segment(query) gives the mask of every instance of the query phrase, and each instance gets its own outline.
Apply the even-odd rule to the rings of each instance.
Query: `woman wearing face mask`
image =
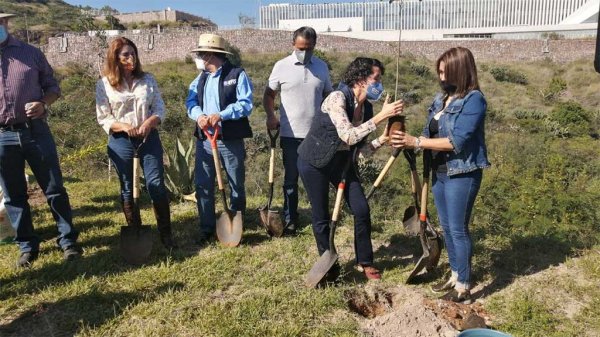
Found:
[[[368,155],[387,142],[386,132],[369,143],[365,142],[368,135],[376,130],[377,125],[386,122],[388,118],[401,114],[403,110],[403,104],[401,100],[391,103],[387,97],[380,114],[373,116],[373,107],[369,101],[375,101],[381,98],[383,91],[381,80],[384,70],[383,64],[378,60],[369,58],[357,58],[348,66],[338,89],[330,94],[322,103],[321,110],[314,117],[310,130],[298,149],[298,169],[312,207],[312,226],[320,256],[329,248],[329,184],[337,185],[341,179],[343,169],[349,160],[355,160],[350,155],[356,147],[362,155]],[[355,165],[350,165],[346,178],[345,199],[354,217],[355,248],[357,269],[362,270],[367,278],[376,280],[381,278],[380,271],[373,265],[373,251],[371,241],[371,228],[370,209],[361,186]],[[340,267],[336,265],[332,270],[329,279],[337,277]]]
[[[394,147],[404,148],[425,149],[425,158],[431,160],[433,172],[432,188],[440,223],[443,229],[451,271],[450,278],[432,287],[435,292],[448,292],[441,298],[455,302],[470,303],[472,242],[470,236],[468,226],[474,202],[482,180],[482,169],[490,166],[487,156],[487,150],[485,142],[484,121],[487,105],[485,98],[479,89],[476,66],[472,53],[466,48],[458,47],[447,50],[439,57],[436,63],[437,70],[443,92],[437,95],[429,109],[427,121],[422,136],[418,137],[399,131],[391,136],[391,142]]]
[[[127,38],[119,37],[112,41],[109,47],[104,67],[103,76],[96,84],[96,106],[98,122],[109,135],[108,154],[120,178],[122,207],[128,226],[141,226],[140,210],[133,202],[133,165],[134,147],[138,149],[138,153],[145,179],[146,186],[151,197],[161,241],[167,249],[177,248],[172,237],[169,201],[164,182],[163,150],[157,128],[165,116],[165,107],[155,78],[150,74],[142,71],[137,48],[133,42]]]

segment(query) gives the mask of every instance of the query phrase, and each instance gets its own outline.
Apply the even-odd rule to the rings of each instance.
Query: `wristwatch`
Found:
[[[47,102],[42,99],[40,99],[39,102],[43,104],[44,110],[45,112],[49,112],[49,107],[47,103]]]
[[[422,151],[424,149],[422,149],[420,144],[421,142],[419,137],[416,137],[415,140],[415,152],[418,153]]]

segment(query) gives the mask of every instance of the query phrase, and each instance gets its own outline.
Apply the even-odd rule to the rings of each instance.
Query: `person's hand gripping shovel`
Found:
[[[130,138],[134,150],[133,167],[133,200],[134,214],[131,225],[121,226],[120,239],[120,249],[122,257],[127,263],[135,265],[142,264],[147,261],[151,253],[153,244],[151,226],[147,225],[143,225],[139,216],[139,202],[140,190],[139,173],[140,161],[138,152],[145,143],[146,139],[137,145],[134,141]]]
[[[269,236],[280,237],[283,235],[284,229],[283,223],[279,211],[271,209],[272,199],[273,199],[274,181],[274,166],[275,156],[276,140],[279,134],[279,127],[273,135],[272,130],[267,129],[270,140],[270,156],[268,177],[269,187],[269,196],[267,205],[259,209],[261,223],[266,230]]]
[[[225,193],[221,170],[221,165],[218,151],[217,140],[220,129],[220,127],[215,126],[213,135],[210,134],[206,128],[203,131],[209,141],[210,141],[214,163],[218,186],[221,196],[224,210],[221,214],[216,223],[216,227],[217,237],[220,243],[228,247],[235,247],[239,245],[242,237],[243,229],[243,221],[241,211],[234,212],[229,209],[227,202],[227,198]]]

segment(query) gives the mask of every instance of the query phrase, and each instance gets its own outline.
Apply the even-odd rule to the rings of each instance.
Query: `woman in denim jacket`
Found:
[[[484,122],[487,106],[486,100],[479,89],[475,60],[470,50],[457,46],[446,51],[437,60],[436,65],[443,93],[437,95],[428,111],[428,118],[421,137],[417,137],[398,131],[390,137],[392,146],[402,148],[413,148],[417,150],[426,150],[432,161],[433,177],[432,189],[440,223],[443,229],[451,271],[451,278],[431,287],[436,292],[448,292],[440,298],[456,302],[471,303],[470,293],[472,245],[468,225],[475,198],[479,190],[482,179],[482,169],[489,167],[485,142]]]

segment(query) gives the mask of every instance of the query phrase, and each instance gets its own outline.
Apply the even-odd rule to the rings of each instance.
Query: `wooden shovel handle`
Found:
[[[133,161],[133,198],[136,202],[139,198],[140,192],[139,172],[140,160],[137,154],[137,152],[134,156]]]
[[[394,151],[386,163],[384,167],[374,183],[373,186],[377,188],[381,183],[385,177],[387,173],[395,161],[397,157],[401,150],[402,149],[396,148],[398,149],[394,149]]]
[[[275,149],[272,147],[270,150],[269,170],[268,182],[271,184],[274,182],[274,169],[275,153]]]
[[[217,141],[218,136],[220,128],[218,126],[214,128],[214,134],[212,135],[209,133],[207,128],[203,129],[203,131],[208,140],[210,141],[214,163],[217,179],[218,187],[220,191],[224,190],[221,170],[221,166],[218,152]]]
[[[345,186],[345,179],[338,184],[338,186],[334,208],[332,218],[332,222],[337,222],[339,215],[343,197]]]
[[[427,211],[427,203],[429,184],[431,165],[431,150],[426,150],[423,154],[424,171],[423,172],[423,183],[421,199],[421,208],[420,219],[422,222],[426,221],[427,215],[426,217]]]

